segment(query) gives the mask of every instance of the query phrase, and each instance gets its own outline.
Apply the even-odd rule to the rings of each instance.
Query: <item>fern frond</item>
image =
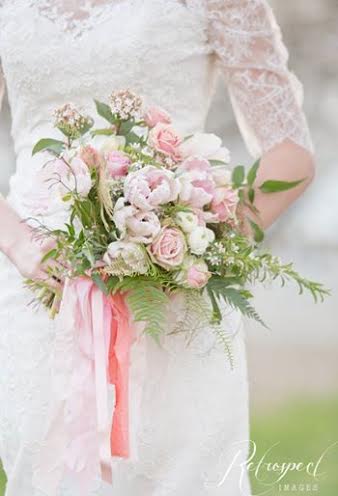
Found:
[[[211,278],[208,283],[207,288],[209,295],[213,294],[214,298],[218,300],[222,299],[232,308],[240,311],[243,315],[247,317],[255,320],[268,329],[268,327],[261,318],[253,306],[249,303],[249,299],[252,295],[248,290],[242,289],[238,289],[234,287],[229,287],[226,283],[222,284],[222,278]]]
[[[159,343],[159,335],[165,331],[166,321],[166,312],[169,299],[161,287],[152,282],[139,281],[137,285],[134,281],[133,288],[127,290],[126,299],[128,305],[132,313],[135,322],[144,322],[145,324],[144,333],[148,334],[155,339],[156,342]],[[122,290],[126,290],[129,284],[123,285],[122,283]]]

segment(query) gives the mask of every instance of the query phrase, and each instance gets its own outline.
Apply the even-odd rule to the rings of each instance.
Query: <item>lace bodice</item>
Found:
[[[71,101],[93,112],[92,98],[105,99],[112,89],[129,87],[143,95],[144,99],[163,106],[173,115],[179,129],[188,133],[203,129],[218,75],[222,74],[226,81],[237,120],[247,146],[253,156],[257,156],[287,138],[312,151],[311,139],[302,108],[302,94],[301,85],[296,77],[287,67],[288,55],[278,26],[267,0],[6,0],[0,1],[0,54],[2,65],[2,89],[6,83],[12,116],[12,131],[17,159],[17,171],[11,181],[11,196],[16,204],[22,206],[22,200],[31,185],[33,171],[41,165],[41,158],[31,157],[31,147],[38,138],[55,134],[49,123],[52,110],[66,101]]]

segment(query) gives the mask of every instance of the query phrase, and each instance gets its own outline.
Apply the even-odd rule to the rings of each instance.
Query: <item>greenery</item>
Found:
[[[321,399],[301,398],[291,400],[283,406],[269,413],[261,413],[252,416],[251,429],[251,439],[257,444],[257,455],[254,460],[258,461],[269,448],[274,447],[266,459],[267,462],[306,462],[317,461],[326,449],[336,443],[323,458],[319,471],[324,474],[315,481],[312,476],[296,471],[289,472],[285,477],[284,483],[290,485],[295,484],[297,489],[292,492],[281,491],[278,485],[266,486],[257,480],[253,471],[251,475],[252,491],[253,495],[264,494],[268,496],[278,496],[291,494],[297,496],[304,494],[309,494],[321,496],[337,496],[338,482],[337,462],[338,458],[338,397]],[[265,471],[261,471],[259,478],[271,483],[275,480],[275,475],[269,474]],[[312,492],[301,491],[302,484],[308,484],[313,488]]]

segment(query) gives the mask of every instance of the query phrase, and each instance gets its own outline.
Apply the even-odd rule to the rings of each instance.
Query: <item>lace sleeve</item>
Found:
[[[209,38],[222,72],[225,76],[238,125],[250,153],[256,157],[288,138],[313,153],[313,147],[306,119],[302,109],[303,99],[302,85],[297,78],[288,68],[288,52],[282,40],[282,36],[272,10],[265,0],[207,0],[207,7]]]

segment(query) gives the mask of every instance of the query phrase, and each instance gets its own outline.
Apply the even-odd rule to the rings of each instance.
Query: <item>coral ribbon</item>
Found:
[[[81,278],[66,281],[58,321],[53,360],[53,405],[43,446],[39,452],[33,478],[33,485],[50,496],[54,496],[64,474],[68,472],[81,488],[81,496],[89,493],[91,480],[95,477],[94,466],[100,466],[101,478],[107,482],[112,484],[112,473],[111,456],[129,458],[129,421],[128,396],[130,348],[136,337],[129,310],[122,295],[107,296],[88,278]],[[112,424],[109,417],[108,396],[109,384],[113,385],[115,392],[115,403]]]

